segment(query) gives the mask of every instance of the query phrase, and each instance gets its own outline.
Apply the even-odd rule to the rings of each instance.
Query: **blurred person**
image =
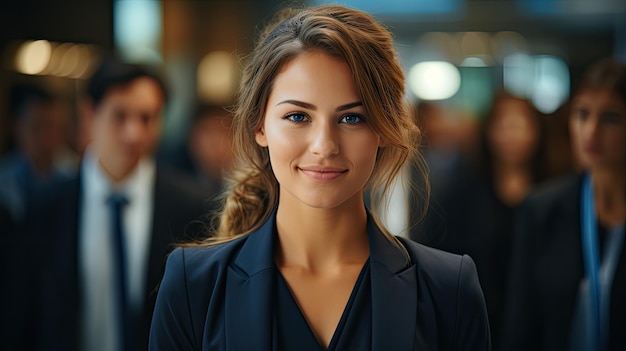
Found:
[[[472,187],[473,194],[466,198],[473,203],[466,203],[467,214],[463,217],[469,220],[461,225],[465,226],[466,244],[464,253],[468,253],[475,258],[489,313],[494,349],[498,349],[501,332],[502,318],[505,301],[507,276],[509,268],[515,213],[522,202],[535,185],[544,180],[545,127],[540,114],[528,100],[505,93],[500,93],[495,98],[491,108],[481,127],[481,137],[482,157],[478,161],[476,184]]]
[[[30,247],[16,247],[16,260],[28,257],[31,261],[23,272],[34,273],[32,287],[20,287],[26,301],[15,307],[18,321],[24,314],[30,317],[23,322],[25,329],[14,334],[20,349],[62,350],[139,350],[147,348],[148,333],[155,299],[154,291],[163,273],[165,258],[173,243],[181,240],[190,221],[200,217],[204,210],[204,193],[191,181],[156,164],[152,156],[160,135],[161,116],[167,95],[164,83],[159,76],[142,66],[124,63],[111,57],[104,60],[87,85],[87,96],[83,119],[91,140],[85,152],[78,177],[53,186],[38,194],[38,199],[28,217],[25,239],[46,244],[38,246],[39,250],[32,252]],[[42,268],[42,281],[36,281],[40,264]]]
[[[75,166],[62,163],[62,157],[68,150],[66,139],[69,126],[69,115],[58,99],[41,87],[31,84],[27,85],[19,84],[11,89],[9,114],[13,119],[15,149],[0,161],[0,203],[6,206],[16,221],[23,221],[27,207],[26,201],[36,189],[55,181],[70,177],[75,172]]]
[[[432,198],[433,208],[426,216],[420,229],[413,233],[415,239],[434,247],[459,254],[468,254],[475,259],[488,310],[494,349],[498,347],[505,294],[515,211],[533,186],[543,179],[544,127],[539,115],[530,102],[506,93],[496,95],[489,112],[479,125],[478,146],[480,153],[472,159],[466,158],[464,172],[447,176],[451,179],[437,196]]]
[[[502,345],[504,350],[626,350],[626,252],[623,248],[626,213],[626,66],[611,59],[604,59],[589,68],[570,102],[570,131],[573,150],[586,172],[562,178],[543,185],[531,194],[522,207],[516,225]]]
[[[538,112],[529,101],[506,93],[500,93],[495,99],[491,110],[483,124],[483,162],[481,174],[488,179],[493,188],[494,194],[503,204],[511,208],[518,206],[524,199],[535,183],[542,180],[544,176],[543,154],[545,150],[544,125]]]
[[[430,198],[427,205],[421,202],[419,196],[409,194],[410,237],[421,243],[448,251],[461,252],[466,246],[465,242],[460,241],[464,236],[448,234],[462,232],[464,226],[461,222],[462,216],[467,214],[466,203],[461,201],[469,191],[473,191],[476,178],[473,172],[474,150],[476,146],[470,146],[467,141],[475,138],[465,138],[460,135],[476,133],[470,128],[466,128],[469,124],[461,121],[462,116],[439,103],[429,102],[420,102],[414,111],[417,124],[423,128],[424,138],[424,144],[420,146],[429,171],[428,178],[431,188]],[[412,168],[410,177],[414,181],[420,181],[418,169]],[[425,209],[425,216],[419,217]],[[464,128],[470,132],[462,133]]]
[[[340,6],[327,5],[290,11],[264,32],[244,71],[234,124],[235,167],[216,237],[177,248],[168,258],[167,267],[159,292],[150,337],[150,350],[488,350],[490,343],[486,311],[472,258],[446,253],[391,235],[375,217],[380,203],[374,196],[371,213],[364,203],[364,193],[385,194],[405,163],[420,157],[414,141],[418,131],[404,104],[404,74],[393,49],[392,35],[367,13]]]
[[[221,107],[207,107],[199,109],[188,139],[190,154],[196,169],[196,174],[201,184],[203,185],[213,193],[217,193],[221,191],[224,174],[230,170],[232,165],[231,136],[232,116]]]
[[[208,197],[213,198],[222,191],[224,176],[232,167],[232,152],[231,148],[232,138],[232,114],[221,106],[200,103],[196,108],[190,125],[182,152],[178,153],[174,160],[169,161],[174,166],[191,175],[205,190]]]

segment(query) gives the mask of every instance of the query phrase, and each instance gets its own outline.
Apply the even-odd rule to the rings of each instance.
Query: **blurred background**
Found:
[[[456,253],[469,253],[476,261],[492,325],[493,344],[498,346],[515,212],[527,194],[542,181],[581,170],[570,148],[568,125],[568,102],[585,69],[594,61],[609,56],[626,63],[626,0],[340,0],[335,2],[368,11],[391,30],[395,38],[395,46],[407,76],[407,99],[425,138],[418,141],[430,169],[431,199],[427,216],[419,217],[421,203],[413,203],[400,184],[395,190],[386,222],[394,233]],[[54,159],[55,168],[74,174],[89,140],[80,117],[86,82],[103,57],[113,53],[128,61],[149,65],[161,72],[169,88],[169,99],[164,114],[164,126],[158,153],[159,160],[183,168],[195,169],[198,182],[213,193],[219,190],[223,171],[230,166],[229,115],[223,108],[232,105],[245,56],[252,50],[259,31],[280,9],[295,3],[315,5],[332,1],[227,0],[21,0],[0,2],[0,159],[24,147],[42,159]],[[40,86],[53,97],[41,92],[16,89],[20,87]],[[0,194],[11,186],[0,178]],[[29,96],[40,104],[22,101]],[[412,168],[405,176],[417,176]]]
[[[278,9],[294,2],[241,0],[220,1],[212,0],[95,0],[86,2],[77,0],[22,0],[2,2],[0,6],[0,155],[9,152],[14,143],[9,108],[9,91],[16,83],[35,82],[44,86],[59,96],[68,119],[67,142],[71,150],[79,154],[82,144],[77,118],[83,83],[102,55],[114,52],[130,61],[143,62],[158,67],[167,79],[172,95],[166,111],[162,150],[174,148],[184,139],[198,101],[225,106],[233,101],[242,60],[252,47],[258,30]],[[397,48],[408,76],[409,98],[414,101],[435,101],[439,105],[453,111],[454,123],[481,119],[491,105],[495,93],[502,90],[529,99],[540,112],[546,115],[555,115],[567,100],[572,86],[585,65],[600,57],[613,56],[626,61],[626,0],[386,0],[353,0],[338,2],[368,11],[385,23],[395,35]],[[307,4],[327,3],[331,1],[311,0]]]

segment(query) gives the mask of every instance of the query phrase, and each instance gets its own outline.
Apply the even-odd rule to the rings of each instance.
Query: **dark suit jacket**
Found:
[[[11,287],[16,290],[11,294],[17,301],[10,302],[14,315],[2,322],[12,324],[8,330],[15,330],[9,338],[18,350],[78,350],[79,344],[81,298],[78,261],[78,234],[81,211],[81,176],[69,181],[57,184],[40,195],[30,212],[27,228],[20,243],[12,245],[12,254],[15,267]],[[173,249],[173,244],[182,240],[189,223],[206,213],[206,202],[202,192],[195,184],[177,174],[157,168],[154,192],[154,204],[150,242],[144,302],[144,315],[138,327],[142,334],[138,338],[142,344],[142,349],[147,349],[149,327],[156,298],[156,288],[162,277],[167,253]]]
[[[261,228],[249,235],[219,246],[177,249],[169,256],[164,278],[159,291],[150,336],[150,350],[272,350],[272,305],[275,270],[273,255],[273,239],[275,231],[275,217],[271,217]],[[408,240],[403,242],[410,255],[410,262],[379,230],[370,218],[368,225],[372,294],[372,306],[373,334],[362,337],[371,338],[373,350],[488,350],[490,346],[489,329],[486,311],[474,264],[469,256],[459,256],[426,247]]]
[[[505,318],[502,350],[568,350],[570,331],[577,301],[579,285],[584,274],[581,238],[580,202],[581,176],[570,176],[552,182],[541,187],[528,197],[519,214],[515,235],[507,301],[508,305]],[[609,350],[626,350],[626,338],[623,334],[626,330],[626,249],[622,249],[615,275],[611,293]]]

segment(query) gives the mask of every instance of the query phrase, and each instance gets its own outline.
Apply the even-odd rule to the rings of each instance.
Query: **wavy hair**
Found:
[[[218,222],[214,235],[194,245],[210,245],[231,240],[254,231],[268,219],[278,202],[279,186],[271,168],[268,151],[255,142],[255,132],[262,126],[267,102],[277,74],[286,63],[303,53],[314,51],[320,51],[343,60],[349,65],[362,102],[372,129],[386,142],[386,146],[379,149],[375,166],[366,187],[371,196],[371,206],[373,210],[379,209],[395,178],[408,161],[415,161],[425,177],[424,164],[416,146],[419,142],[420,132],[410,116],[404,97],[405,91],[405,77],[393,47],[393,40],[389,32],[368,14],[361,11],[335,5],[327,5],[295,10],[283,11],[274,25],[270,25],[262,34],[244,69],[234,111],[233,128],[233,150],[235,161],[234,168],[227,180],[227,188],[222,196],[222,208],[216,218]],[[397,240],[378,224],[390,240],[397,244]]]

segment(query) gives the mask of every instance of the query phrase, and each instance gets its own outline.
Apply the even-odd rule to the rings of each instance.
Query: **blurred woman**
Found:
[[[506,286],[506,279],[509,266],[511,241],[516,210],[534,186],[543,179],[544,127],[539,114],[528,100],[505,93],[500,93],[495,99],[491,109],[481,127],[481,139],[482,157],[478,161],[478,180],[474,190],[474,195],[467,197],[473,202],[466,205],[472,216],[468,221],[474,221],[476,230],[470,232],[473,236],[468,238],[468,253],[475,258],[487,305],[494,345],[497,349],[500,336]]]
[[[623,247],[626,212],[626,67],[608,58],[593,65],[586,74],[571,101],[570,128],[573,151],[587,172],[546,184],[532,194],[521,209],[516,228],[503,340],[503,350],[626,350],[626,339],[623,334],[626,329],[626,253]]]
[[[542,179],[543,173],[542,169],[543,139],[544,131],[543,124],[537,112],[530,102],[524,99],[503,93],[497,96],[491,111],[484,124],[483,133],[485,161],[483,175],[491,180],[495,197],[506,206],[513,208],[520,204],[535,183]]]

